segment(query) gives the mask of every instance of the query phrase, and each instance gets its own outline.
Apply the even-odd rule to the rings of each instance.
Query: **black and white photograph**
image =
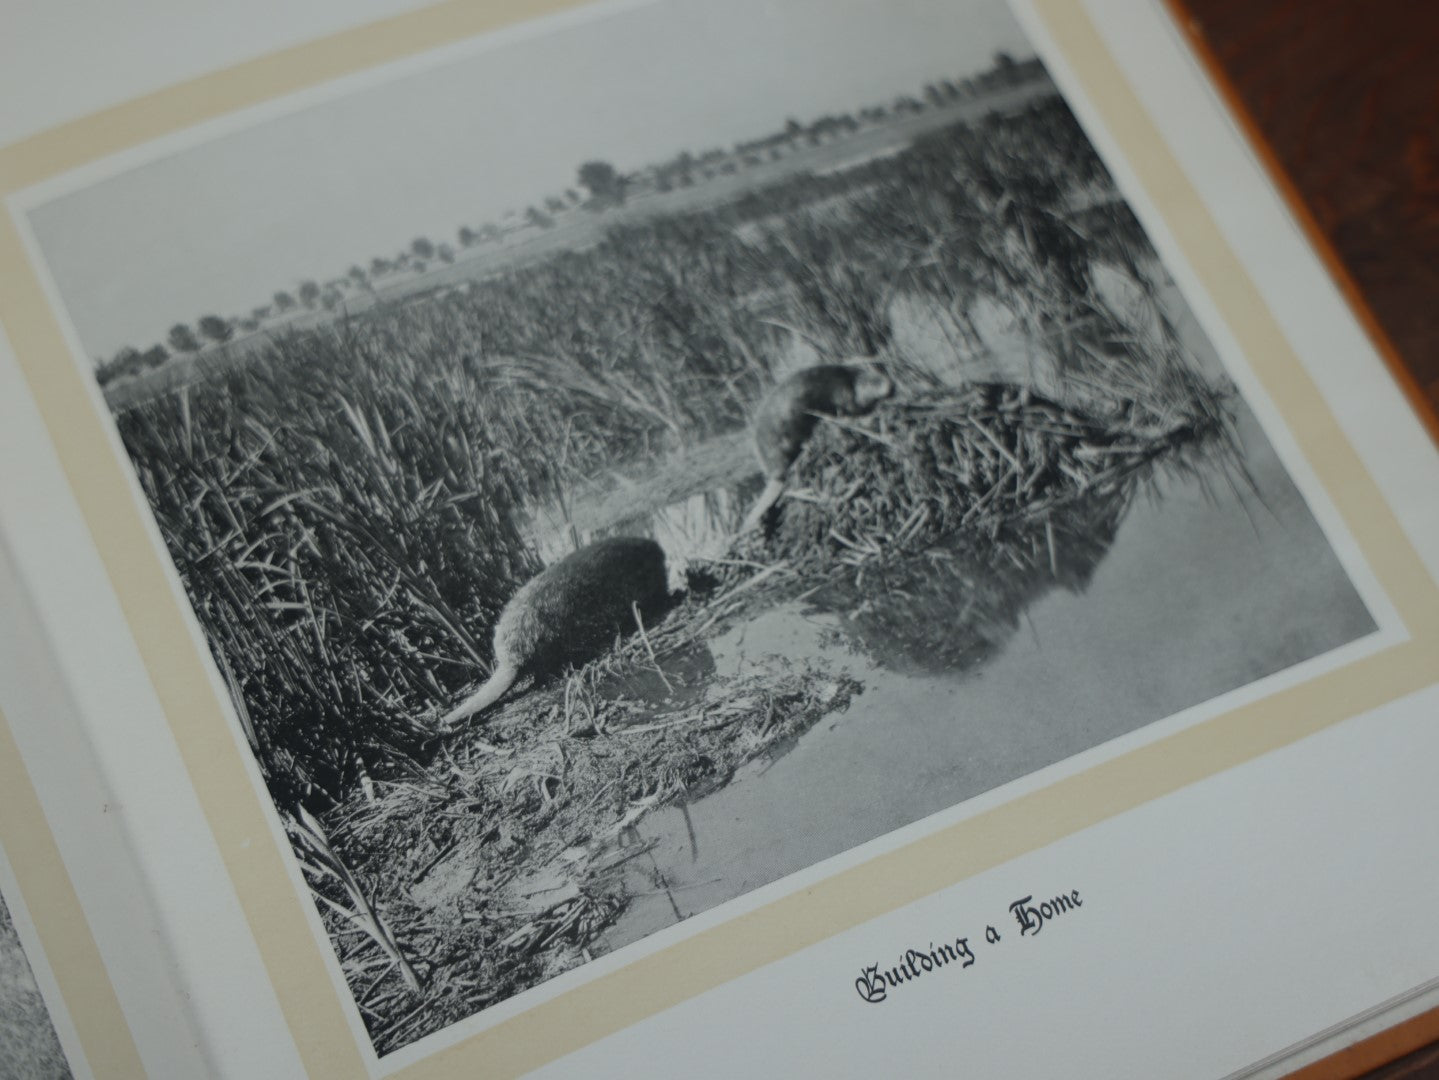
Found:
[[[4,896],[0,894],[0,1080],[70,1080],[73,1074],[67,1062],[54,1026]]]
[[[1376,619],[1265,429],[1005,0],[657,0],[591,6],[176,143],[31,203],[24,223],[110,415],[377,1054],[382,1057],[766,885],[1374,634]]]

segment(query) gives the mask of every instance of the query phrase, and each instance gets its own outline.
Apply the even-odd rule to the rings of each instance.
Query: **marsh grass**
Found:
[[[1200,460],[1218,470],[1231,469],[1242,474],[1242,462],[1225,438],[1223,406],[1215,401],[1191,413],[1154,416],[1131,408],[1104,418],[1061,406],[1029,389],[1008,384],[972,384],[955,391],[938,391],[884,404],[863,419],[824,418],[791,470],[789,491],[770,516],[765,530],[740,538],[734,551],[746,559],[768,562],[783,558],[799,568],[821,570],[838,563],[858,567],[873,559],[905,555],[963,532],[994,539],[1014,524],[1044,520],[1053,510],[1086,498],[1130,490],[1132,480],[1158,458],[1168,457],[1167,468],[1193,470]]]

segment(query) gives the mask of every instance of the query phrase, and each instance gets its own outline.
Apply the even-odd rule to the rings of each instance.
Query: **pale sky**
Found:
[[[995,50],[1026,57],[1034,53],[1003,0],[659,0],[517,42],[290,114],[149,163],[32,210],[30,222],[88,355],[103,359],[125,344],[143,347],[163,339],[170,325],[206,314],[241,315],[305,278],[325,280],[377,255],[392,256],[420,235],[451,243],[460,224],[479,225],[574,186],[578,163],[600,157],[627,171],[687,149],[697,151],[771,133],[785,121],[853,110],[990,66]]]

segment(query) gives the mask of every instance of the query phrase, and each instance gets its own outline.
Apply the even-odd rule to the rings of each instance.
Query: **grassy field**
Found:
[[[1182,443],[1224,431],[1224,388],[1194,369],[1157,300],[1157,261],[1086,138],[1057,96],[926,132],[902,152],[870,155],[848,168],[781,176],[720,203],[617,221],[587,245],[559,249],[450,291],[293,332],[177,391],[121,410],[116,421],[161,531],[307,870],[367,1023],[384,1051],[576,964],[624,899],[601,886],[605,846],[647,809],[695,795],[862,692],[820,665],[773,672],[763,681],[720,685],[662,666],[783,583],[788,589],[806,550],[847,566],[968,530],[993,545],[991,555],[1025,567],[1053,562],[1060,502],[1103,490],[1127,499],[1133,469]],[[742,429],[762,392],[795,363],[856,355],[880,356],[918,412],[882,411],[876,428],[813,459],[817,485],[848,518],[795,514],[782,551],[740,547],[649,637],[525,699],[517,711],[448,746],[436,739],[433,718],[490,670],[490,630],[504,601],[542,565],[531,524],[539,508],[591,524],[618,519],[626,499],[664,500],[742,469]],[[975,402],[953,392],[991,358],[994,325],[1023,345],[1026,387]],[[655,727],[605,688],[651,668],[670,692],[693,682],[685,715]],[[556,901],[515,903],[515,888],[539,858],[576,866]],[[490,900],[464,913],[436,901],[457,850],[467,857],[463,888]],[[901,331],[921,315],[943,346],[915,350]],[[883,478],[879,498],[854,498],[866,478]]]

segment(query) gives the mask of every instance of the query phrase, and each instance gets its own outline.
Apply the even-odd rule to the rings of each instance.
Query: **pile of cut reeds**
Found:
[[[791,471],[787,490],[763,532],[749,534],[736,544],[735,554],[760,561],[786,560],[794,567],[820,572],[834,564],[858,566],[880,557],[904,555],[961,532],[995,538],[1004,526],[1042,519],[1049,511],[1076,499],[1112,491],[1155,458],[1214,433],[1219,422],[1216,414],[1202,413],[1158,426],[1138,421],[1128,409],[1103,418],[1066,408],[1022,386],[986,382],[886,403],[864,418],[824,418]]]

